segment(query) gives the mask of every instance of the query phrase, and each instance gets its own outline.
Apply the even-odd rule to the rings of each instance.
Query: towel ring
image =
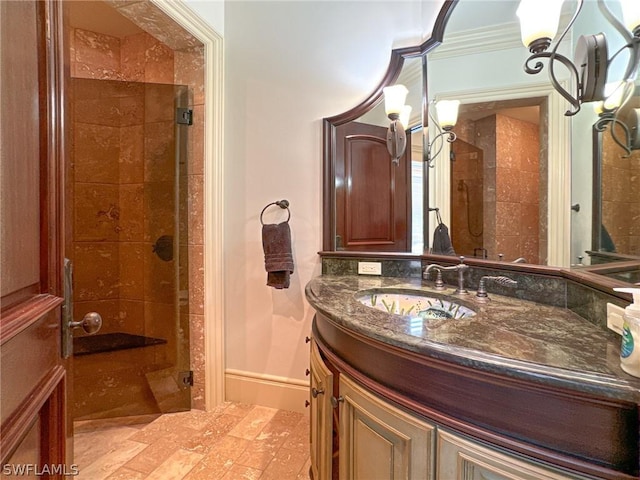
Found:
[[[291,213],[289,209],[289,201],[285,199],[282,200],[273,202],[266,205],[262,210],[260,216],[260,221],[263,226],[264,224],[263,219],[263,215],[266,209],[271,206],[276,205],[283,209],[287,209],[288,215],[286,222],[287,223],[289,222],[291,215]]]
[[[439,209],[438,207],[432,208],[430,206],[429,210],[430,212],[435,211],[436,217],[438,224],[439,225],[443,224],[441,215],[440,214]]]

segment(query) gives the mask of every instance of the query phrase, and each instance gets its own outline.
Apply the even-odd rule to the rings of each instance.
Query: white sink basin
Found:
[[[385,312],[399,315],[403,315],[428,319],[459,319],[471,317],[475,315],[474,311],[464,306],[446,299],[433,296],[427,293],[391,292],[386,292],[378,290],[363,291],[356,294],[356,299],[364,305]]]

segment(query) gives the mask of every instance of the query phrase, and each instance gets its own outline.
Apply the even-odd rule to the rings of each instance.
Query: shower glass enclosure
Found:
[[[73,415],[75,420],[151,414],[190,409],[189,364],[188,224],[187,139],[190,120],[187,86],[73,78],[71,82],[70,102],[71,160],[67,170],[67,230],[66,255],[73,263],[73,308],[75,320],[81,320],[85,313],[95,311],[103,317],[103,327],[90,337],[80,330],[74,331]]]

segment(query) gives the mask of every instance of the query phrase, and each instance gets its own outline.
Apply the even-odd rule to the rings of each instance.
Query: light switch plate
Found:
[[[624,308],[618,306],[607,302],[607,327],[620,335],[622,335],[623,320],[622,316],[624,312]]]
[[[358,262],[358,274],[369,275],[381,275],[381,262]]]

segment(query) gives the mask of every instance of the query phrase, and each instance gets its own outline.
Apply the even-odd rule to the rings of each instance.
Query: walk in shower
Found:
[[[529,110],[525,107],[499,110],[483,110],[485,104],[467,105],[468,111],[462,111],[456,126],[457,140],[451,145],[451,159],[450,196],[452,216],[450,229],[454,250],[460,255],[509,261],[522,257],[530,263],[546,263],[546,193],[547,189],[546,170],[546,159],[540,146],[542,142],[538,107]]]
[[[454,214],[451,220],[451,233],[455,251],[463,255],[473,255],[474,257],[487,258],[488,254],[488,249],[484,239],[484,176],[485,172],[484,161],[484,153],[482,149],[461,139],[451,146],[452,153],[451,174],[451,207]]]
[[[71,155],[67,176],[67,257],[74,263],[73,300],[76,320],[80,320],[85,312],[96,311],[102,316],[103,326],[97,334],[90,336],[78,331],[74,332],[73,415],[75,420],[158,413],[190,409],[189,335],[188,206],[187,137],[192,114],[188,108],[189,90],[186,86],[122,81],[73,78],[70,83]]]

